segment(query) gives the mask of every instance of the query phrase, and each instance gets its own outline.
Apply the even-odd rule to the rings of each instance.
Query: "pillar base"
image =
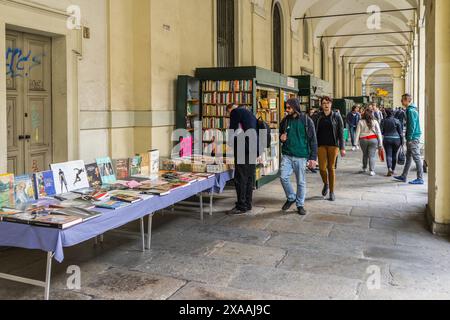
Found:
[[[431,232],[435,235],[440,236],[449,236],[450,234],[450,224],[444,224],[438,223],[435,221],[430,209],[428,205],[427,204],[426,212],[426,216],[427,222]]]

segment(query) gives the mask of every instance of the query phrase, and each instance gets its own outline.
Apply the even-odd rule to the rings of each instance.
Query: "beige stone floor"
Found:
[[[154,219],[152,251],[141,253],[138,226],[134,223],[105,235],[105,244],[95,247],[93,241],[65,250],[66,259],[63,264],[54,263],[51,299],[450,299],[450,293],[450,245],[449,240],[434,236],[427,231],[424,214],[427,197],[427,187],[399,184],[384,176],[385,168],[379,163],[377,178],[358,174],[360,167],[360,153],[350,152],[349,157],[339,162],[337,201],[333,204],[319,197],[322,185],[318,174],[308,174],[307,216],[301,218],[294,211],[284,214],[279,211],[285,200],[281,185],[276,181],[256,192],[253,212],[247,216],[229,217],[224,212],[232,207],[234,192],[230,189],[216,199],[214,215],[201,224],[196,209],[177,208],[174,212],[159,213]],[[0,271],[44,279],[45,253],[18,249],[2,249],[0,253]],[[43,299],[43,290],[0,279],[0,299]],[[73,291],[67,289],[67,268],[72,265],[79,266],[81,271],[81,290]],[[376,277],[379,271],[379,287],[368,286],[374,269]]]

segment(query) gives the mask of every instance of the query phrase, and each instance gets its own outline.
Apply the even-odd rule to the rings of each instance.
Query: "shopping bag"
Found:
[[[379,148],[378,153],[379,158],[381,162],[384,162],[385,160],[385,152],[383,148]]]
[[[399,151],[398,156],[398,162],[397,160],[398,165],[402,165],[401,166],[405,165],[406,159],[406,158],[403,146],[402,146]]]

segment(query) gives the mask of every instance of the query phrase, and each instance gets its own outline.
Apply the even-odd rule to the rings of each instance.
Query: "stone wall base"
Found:
[[[449,236],[450,234],[450,224],[444,224],[438,223],[435,221],[430,209],[428,205],[427,204],[426,215],[427,221],[431,232],[436,235],[441,236]]]

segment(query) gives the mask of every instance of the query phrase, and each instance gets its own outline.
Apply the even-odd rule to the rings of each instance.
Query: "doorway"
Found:
[[[6,31],[6,69],[7,115],[7,164],[8,172],[18,175],[43,171],[47,170],[52,160],[52,75],[51,67],[52,61],[52,38],[14,31]]]

